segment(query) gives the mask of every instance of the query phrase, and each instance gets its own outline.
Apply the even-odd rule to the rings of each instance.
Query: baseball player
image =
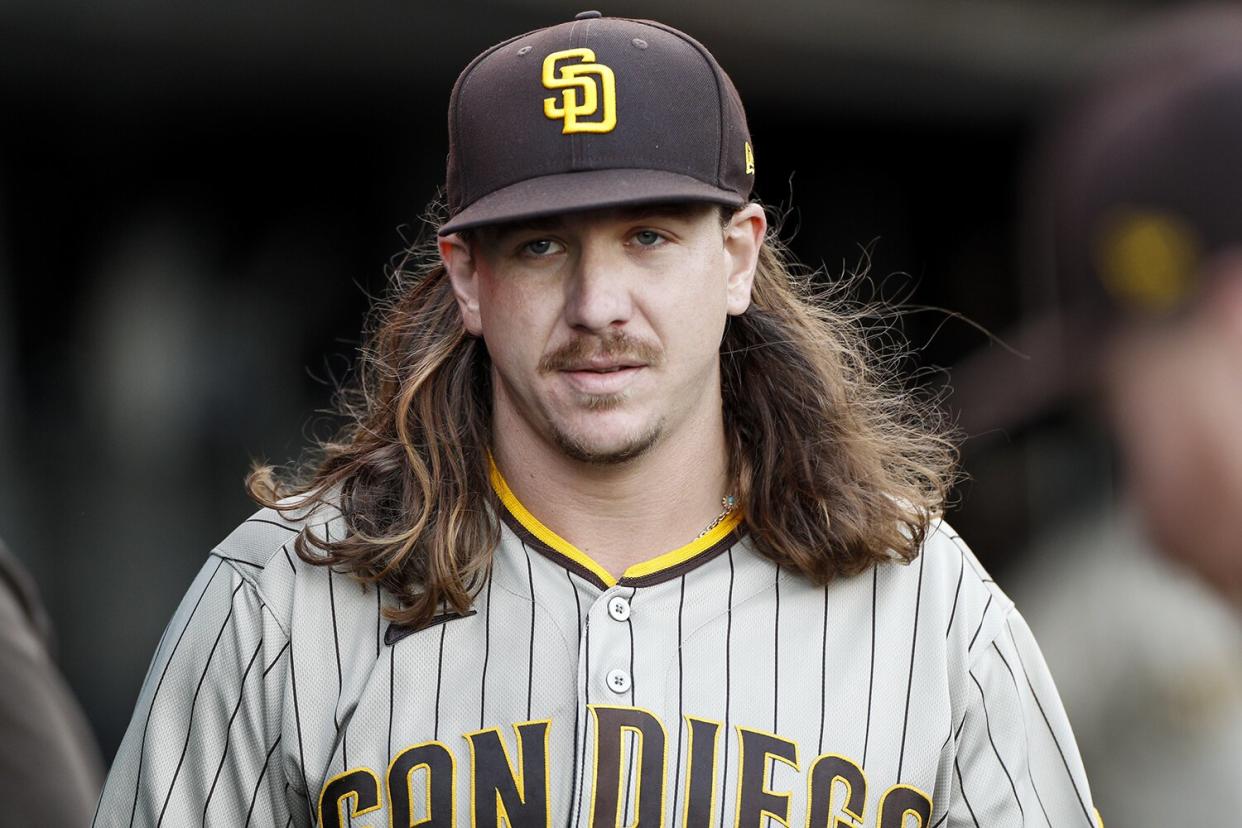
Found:
[[[914,403],[877,374],[848,315],[816,302],[769,236],[764,210],[751,201],[755,159],[742,106],[731,81],[702,45],[667,25],[581,13],[575,20],[519,36],[485,51],[462,72],[449,102],[448,219],[438,227],[438,259],[401,275],[365,355],[352,421],[303,480],[284,480],[261,468],[250,479],[263,508],[214,549],[162,638],[100,803],[96,825],[653,826],[1094,826],[1091,794],[1056,691],[1023,619],[940,515],[953,452]]]

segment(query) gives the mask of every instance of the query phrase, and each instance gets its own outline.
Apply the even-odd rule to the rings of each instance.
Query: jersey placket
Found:
[[[603,590],[586,610],[584,623],[586,632],[581,643],[578,721],[581,725],[582,747],[575,770],[583,793],[577,805],[574,824],[593,824],[592,810],[616,810],[618,824],[631,825],[638,802],[638,773],[643,746],[641,713],[637,709],[637,687],[635,679],[635,650],[633,618],[637,587],[618,584]]]

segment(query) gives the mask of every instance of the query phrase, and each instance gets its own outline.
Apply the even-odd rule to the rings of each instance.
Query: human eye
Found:
[[[527,257],[540,258],[552,255],[563,251],[563,245],[553,239],[545,238],[539,238],[523,242],[520,247],[520,252]]]
[[[667,239],[662,233],[653,229],[645,228],[636,231],[632,236],[633,241],[637,246],[646,248],[657,247],[664,243]]]

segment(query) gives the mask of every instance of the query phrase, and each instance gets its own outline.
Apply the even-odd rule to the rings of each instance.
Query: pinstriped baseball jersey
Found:
[[[292,555],[290,542],[304,525],[331,538],[343,531],[343,519],[322,509],[299,522],[262,510],[215,548],[163,635],[102,796],[96,825],[613,826],[808,826],[812,828],[972,826],[1095,826],[1090,794],[1074,740],[1043,660],[1022,618],[958,537],[944,522],[934,525],[918,559],[819,587],[757,554],[736,514],[695,543],[631,568],[618,580],[538,522],[495,475],[504,527],[489,575],[466,616],[442,615],[419,631],[392,626],[380,615],[391,597]]]

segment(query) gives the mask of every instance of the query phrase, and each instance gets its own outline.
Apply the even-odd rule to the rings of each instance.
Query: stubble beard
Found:
[[[645,432],[633,437],[621,445],[605,450],[599,448],[580,435],[572,434],[560,427],[553,426],[552,437],[558,448],[568,457],[580,462],[598,466],[614,466],[626,463],[644,455],[654,447],[664,432],[664,425],[661,420]]]
[[[602,451],[582,435],[572,433],[552,422],[551,435],[556,445],[566,456],[577,461],[599,466],[614,466],[628,462],[644,455],[654,447],[664,432],[664,422],[662,418],[645,431],[631,438],[618,447]],[[568,366],[574,360],[599,351],[611,356],[634,356],[648,365],[659,365],[663,356],[658,347],[619,333],[600,340],[588,337],[579,338],[545,357],[539,365],[541,372],[551,372]],[[603,412],[621,408],[630,396],[625,392],[614,394],[585,394],[577,401],[586,411]]]

